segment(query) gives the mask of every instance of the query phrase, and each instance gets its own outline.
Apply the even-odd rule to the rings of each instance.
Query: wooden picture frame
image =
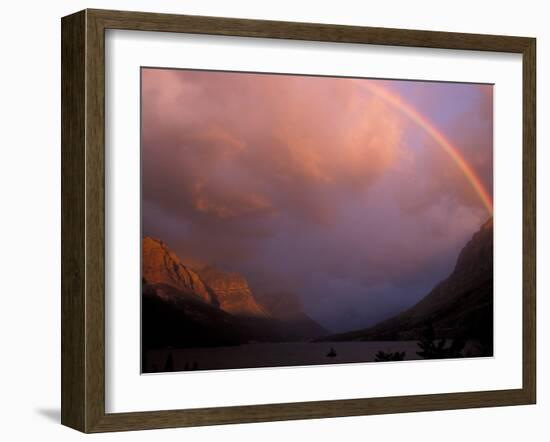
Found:
[[[535,299],[536,277],[536,126],[536,41],[532,38],[302,23],[99,10],[85,10],[62,18],[62,407],[61,416],[62,424],[84,432],[97,432],[300,419],[530,404],[536,401],[536,320]],[[105,410],[105,144],[105,29],[116,29],[316,41],[517,53],[522,55],[523,73],[523,384],[519,389],[323,401],[109,414]]]

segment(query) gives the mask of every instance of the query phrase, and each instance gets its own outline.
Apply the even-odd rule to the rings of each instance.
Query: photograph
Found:
[[[141,67],[141,335],[142,373],[149,373],[483,357],[493,357],[493,84],[199,70]]]

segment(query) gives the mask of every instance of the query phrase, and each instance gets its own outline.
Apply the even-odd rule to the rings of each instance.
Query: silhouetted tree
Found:
[[[446,347],[447,339],[436,339],[435,331],[431,322],[427,322],[426,324],[420,340],[417,345],[422,350],[417,352],[418,355],[425,359],[438,359],[464,357],[462,352],[466,343],[465,339],[459,338],[453,339],[450,346]]]
[[[406,352],[385,352],[381,350],[380,349],[375,356],[375,362],[401,361],[403,361],[406,354]]]

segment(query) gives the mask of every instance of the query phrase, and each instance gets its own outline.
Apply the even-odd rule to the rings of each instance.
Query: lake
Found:
[[[154,372],[196,370],[213,370],[226,369],[295,366],[366,362],[374,362],[377,351],[392,352],[405,352],[405,360],[421,359],[416,353],[419,349],[416,341],[366,341],[362,342],[315,342],[255,343],[236,346],[200,348],[194,348],[151,350],[146,353],[145,372]],[[327,356],[333,350],[332,357]],[[170,353],[172,357],[170,362]]]

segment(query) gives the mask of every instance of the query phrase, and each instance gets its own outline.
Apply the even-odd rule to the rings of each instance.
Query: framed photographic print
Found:
[[[535,40],[531,38],[97,10],[87,10],[62,18],[62,423],[85,432],[96,432],[529,404],[536,399],[535,294]]]

